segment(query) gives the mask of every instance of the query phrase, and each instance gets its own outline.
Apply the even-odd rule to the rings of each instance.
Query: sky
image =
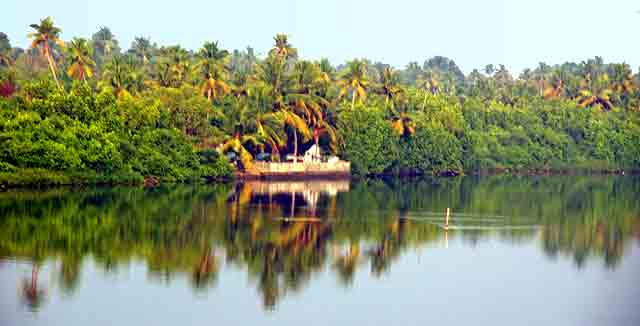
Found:
[[[222,1],[186,0],[169,2],[140,0],[79,1],[5,0],[0,13],[0,31],[6,33],[14,46],[28,47],[29,24],[50,15],[62,30],[62,38],[89,37],[102,26],[108,26],[126,50],[135,36],[144,36],[161,45],[179,44],[190,49],[198,49],[204,42],[218,40],[225,49],[242,49],[249,45],[259,53],[266,54],[273,43],[272,37],[277,33],[286,33],[301,56],[308,59],[328,58],[335,64],[363,57],[401,67],[414,60],[421,64],[428,58],[439,55],[453,59],[465,73],[489,64],[503,64],[516,73],[528,67],[533,68],[542,61],[552,64],[568,61],[579,62],[599,55],[607,62],[627,62],[636,70],[640,64],[640,0],[485,0],[481,1],[441,0],[395,0],[391,1],[367,0],[302,0]]]

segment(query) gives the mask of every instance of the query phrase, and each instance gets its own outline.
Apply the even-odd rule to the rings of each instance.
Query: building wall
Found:
[[[253,166],[256,174],[270,175],[289,174],[308,174],[312,175],[325,174],[329,175],[334,174],[350,174],[350,162],[340,161],[336,163],[316,162],[299,162],[295,163],[291,162],[255,162]]]

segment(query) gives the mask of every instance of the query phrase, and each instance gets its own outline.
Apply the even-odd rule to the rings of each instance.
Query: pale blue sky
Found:
[[[558,63],[566,61],[581,61],[597,55],[604,57],[605,61],[628,62],[636,71],[640,62],[640,1],[634,0],[527,0],[515,1],[487,0],[481,1],[441,0],[437,1],[401,0],[389,1],[367,0],[331,0],[211,1],[189,0],[167,2],[139,0],[77,1],[5,0],[0,13],[0,31],[7,33],[15,46],[27,46],[28,25],[50,14],[63,30],[62,39],[69,39],[75,36],[89,37],[101,26],[108,26],[117,37],[122,47],[128,48],[134,36],[146,36],[162,45],[179,44],[195,50],[206,40],[219,40],[226,49],[243,48],[249,44],[260,53],[266,53],[272,44],[272,35],[281,32],[289,34],[291,42],[304,58],[328,57],[335,65],[356,57],[364,57],[401,67],[413,60],[420,62],[437,54],[453,58],[466,73],[489,63],[502,64],[517,72],[527,67],[535,67],[539,61]]]

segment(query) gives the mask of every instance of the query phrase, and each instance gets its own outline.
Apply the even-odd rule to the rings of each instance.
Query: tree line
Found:
[[[315,143],[325,153],[351,160],[356,174],[406,173],[417,174],[457,174],[488,169],[537,170],[580,168],[595,170],[633,169],[640,167],[640,79],[626,63],[606,63],[599,57],[578,63],[566,63],[553,66],[543,63],[514,77],[504,65],[490,65],[465,75],[452,59],[439,56],[426,60],[423,65],[413,61],[402,69],[360,58],[335,66],[328,60],[304,60],[285,34],[276,34],[272,48],[262,57],[251,48],[229,52],[217,42],[205,42],[196,52],[177,45],[161,46],[144,37],[136,37],[128,50],[123,50],[113,32],[104,26],[89,39],[77,38],[62,42],[62,30],[48,17],[33,25],[29,49],[13,48],[5,34],[0,34],[0,92],[3,119],[0,135],[9,145],[0,152],[0,167],[7,172],[37,168],[59,171],[122,172],[128,175],[157,175],[183,179],[188,176],[229,174],[207,166],[208,162],[229,159],[240,169],[251,169],[254,159],[280,161],[290,154],[296,157]],[[146,160],[150,153],[134,153],[144,141],[161,131],[182,145],[190,160],[177,167],[174,159],[161,158],[168,155],[157,138],[148,151],[160,151],[152,160]],[[68,137],[54,133],[87,134],[70,129],[77,123],[94,131],[96,141],[111,134],[98,148],[113,147],[109,154],[94,153],[87,143],[73,144]],[[63,120],[45,136],[33,136],[55,120]],[[71,157],[63,152],[75,147],[79,153]],[[20,125],[25,118],[34,129]],[[121,162],[104,162],[119,156]],[[53,141],[45,147],[40,142]]]

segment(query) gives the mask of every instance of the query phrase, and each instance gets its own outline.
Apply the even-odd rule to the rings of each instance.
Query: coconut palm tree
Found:
[[[612,64],[610,70],[611,68],[611,78],[610,80],[611,84],[611,88],[615,95],[617,101],[626,106],[628,105],[631,99],[631,95],[635,92],[636,88],[634,80],[633,72],[627,63],[621,64]]]
[[[192,68],[190,60],[189,52],[179,46],[170,46],[160,48],[160,58],[158,64],[158,70],[165,70],[165,73],[168,74],[169,84],[170,87],[179,87],[187,80]]]
[[[135,38],[131,45],[131,49],[136,56],[142,60],[143,64],[147,65],[149,61],[155,46],[151,44],[150,38],[139,37],[135,37]]]
[[[278,92],[282,89],[281,80],[287,77],[282,76],[287,72],[288,67],[287,62],[291,59],[297,59],[297,49],[292,46],[288,41],[287,35],[283,34],[277,34],[274,38],[275,43],[269,54],[269,58],[265,61],[270,63],[270,68],[273,68],[274,77],[274,92]]]
[[[205,95],[209,101],[216,100],[219,96],[223,96],[230,93],[231,89],[230,85],[225,82],[226,76],[224,69],[220,65],[216,65],[210,62],[208,62],[201,66],[201,70],[204,76],[204,80],[201,86],[201,93]]]
[[[297,93],[310,94],[312,88],[320,82],[322,77],[319,68],[313,62],[302,60],[295,63],[293,73],[293,80]]]
[[[42,55],[45,56],[48,62],[51,72],[58,87],[61,87],[56,74],[55,65],[52,56],[50,43],[58,44],[59,46],[63,47],[64,45],[63,41],[58,38],[62,30],[55,26],[51,16],[40,20],[40,24],[32,24],[29,26],[36,31],[27,35],[32,39],[31,48],[39,48]]]
[[[256,74],[256,79],[270,86],[271,91],[276,105],[284,101],[282,97],[285,89],[289,88],[291,81],[288,74],[286,74],[286,66],[284,62],[274,57],[270,57],[266,59],[258,66]]]
[[[317,65],[320,72],[318,87],[318,94],[326,98],[328,94],[330,86],[331,86],[335,79],[335,68],[331,64],[328,59],[322,58]]]
[[[222,116],[223,120],[221,128],[226,135],[223,140],[220,148],[222,153],[235,152],[239,157],[243,169],[249,172],[253,167],[253,156],[250,151],[249,145],[258,146],[264,145],[259,135],[255,135],[256,110],[252,110],[246,98],[238,98],[232,97],[223,107],[223,112]]]
[[[12,48],[7,35],[4,33],[0,32],[0,67],[3,66],[9,67],[13,64],[13,60],[11,56],[11,52]]]
[[[86,77],[93,77],[93,69],[96,65],[92,58],[93,50],[89,43],[86,39],[78,38],[74,38],[69,44],[68,49],[68,56],[71,62],[67,72],[70,77],[79,80],[86,81]]]
[[[292,46],[288,41],[288,36],[285,34],[278,34],[273,38],[275,42],[274,47],[270,50],[269,54],[282,60],[295,59],[298,55],[297,49]]]
[[[369,83],[367,76],[366,66],[363,61],[357,59],[348,63],[348,66],[338,82],[338,86],[340,87],[340,92],[339,97],[343,96],[349,92],[351,92],[351,108],[354,110],[356,99],[365,100],[367,95],[366,88],[368,87]]]
[[[564,83],[562,79],[560,78],[561,77],[555,76],[550,86],[546,87],[543,93],[543,97],[546,99],[551,99],[560,97],[562,95]]]
[[[273,111],[271,92],[268,86],[263,83],[259,83],[252,86],[247,98],[254,113],[255,119],[255,126],[256,133],[260,141],[271,148],[272,160],[279,160],[280,148],[285,145],[286,135],[283,128],[284,124],[283,117],[281,113]],[[264,146],[261,145],[259,150],[264,151]]]
[[[298,148],[298,132],[303,136],[303,141],[308,141],[311,137],[311,132],[305,120],[301,117],[300,113],[297,108],[285,106],[279,112],[283,121],[286,126],[290,128],[290,132],[293,136],[293,140],[294,150],[293,154],[294,156],[294,162],[297,162]]]
[[[489,76],[493,75],[496,70],[494,65],[492,64],[487,64],[484,69],[485,74]]]
[[[317,149],[319,149],[319,141],[321,137],[327,136],[331,150],[335,153],[337,148],[337,144],[339,139],[335,128],[331,122],[327,119],[330,112],[332,103],[320,96],[313,94],[307,94],[299,93],[297,94],[289,94],[287,98],[289,100],[288,107],[292,108],[293,112],[304,119],[310,129],[310,133],[312,136]]]
[[[126,60],[125,56],[115,56],[105,65],[102,76],[102,80],[98,85],[100,88],[111,89],[115,95],[119,98],[130,96],[130,92],[134,89],[134,78],[131,65]]]
[[[334,125],[333,125],[326,119],[324,119],[324,114],[312,121],[311,125],[312,129],[312,136],[317,149],[320,149],[319,139],[323,137],[328,137],[329,145],[331,152],[335,153],[337,152],[338,144],[340,140],[339,135]]]
[[[582,87],[577,98],[579,108],[590,107],[595,105],[599,105],[606,110],[610,110],[613,106],[611,99],[613,92],[609,87],[609,76],[605,73],[596,74],[588,73],[582,83]],[[594,79],[590,76],[595,76],[594,75],[598,77]]]
[[[606,110],[610,110],[613,106],[611,99],[611,95],[613,91],[609,89],[604,89],[594,92],[588,89],[583,89],[580,93],[578,97],[578,107],[581,108],[599,105]]]
[[[225,82],[227,70],[225,64],[228,58],[228,51],[219,49],[217,42],[206,42],[198,53],[199,62],[197,66],[200,70],[204,78],[201,88],[202,92],[210,101],[217,98],[220,95],[226,95],[231,91],[231,87]]]
[[[227,64],[229,53],[227,50],[220,49],[218,46],[218,41],[214,42],[205,42],[203,46],[199,52],[199,58],[206,60],[211,60],[223,64]]]
[[[416,80],[416,87],[424,93],[422,106],[422,110],[425,110],[426,104],[428,94],[434,95],[438,93],[440,86],[437,73],[432,71],[428,71],[418,76]]]
[[[94,54],[96,55],[95,61],[101,65],[114,55],[120,54],[120,50],[118,42],[115,38],[115,36],[108,27],[102,26],[97,32],[92,35],[92,39],[95,50]]]
[[[398,136],[409,136],[415,134],[415,123],[404,111],[400,111],[397,115],[392,118],[392,127]]]
[[[393,100],[397,95],[403,91],[403,90],[400,84],[400,76],[398,72],[387,66],[383,69],[380,82],[379,91],[385,98],[385,107],[388,107],[389,100]],[[393,101],[390,102],[393,104]]]

